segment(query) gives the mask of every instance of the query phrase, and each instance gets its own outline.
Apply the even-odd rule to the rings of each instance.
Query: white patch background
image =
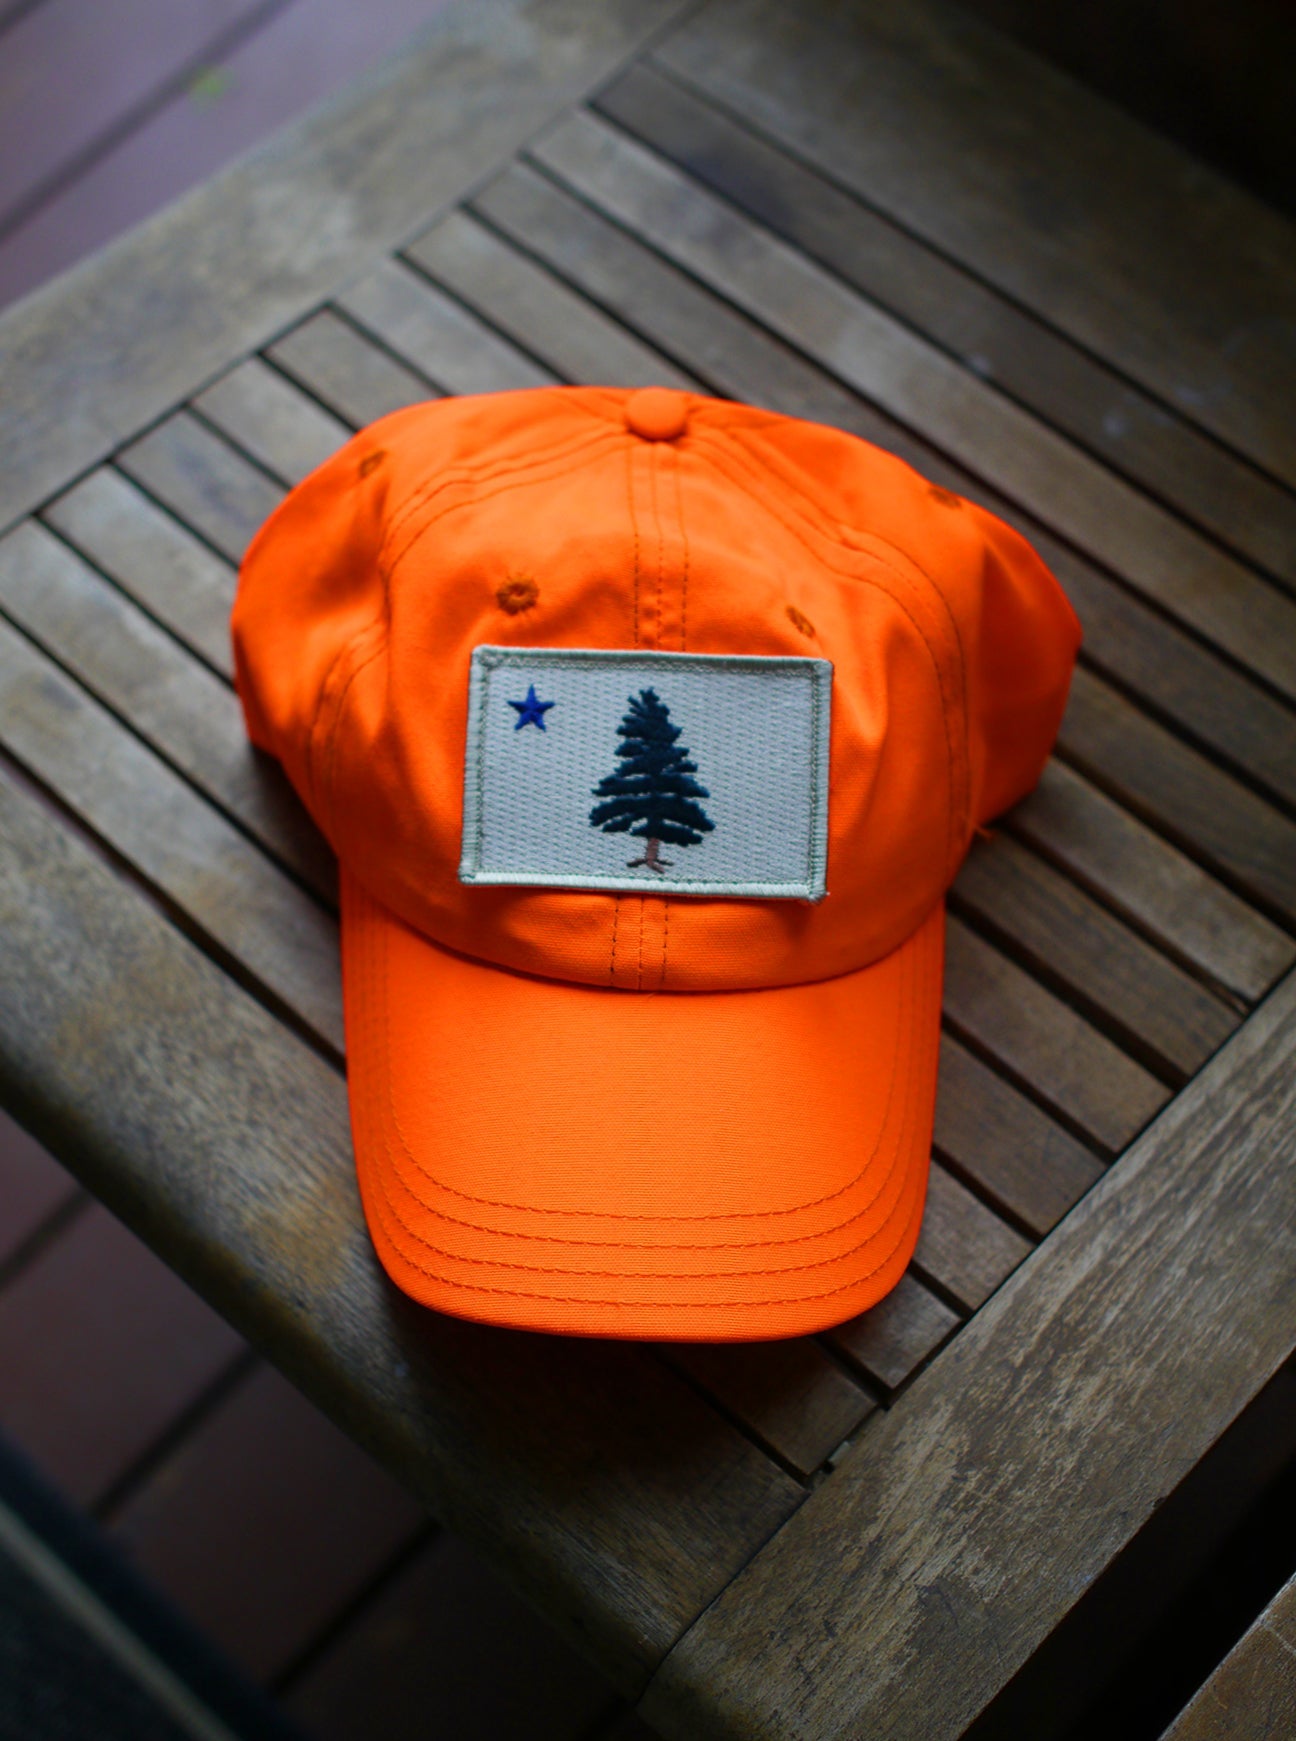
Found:
[[[831,664],[810,659],[478,647],[474,652],[470,688],[461,879],[468,882],[631,889],[818,899],[824,891]],[[666,874],[626,865],[646,846],[641,836],[605,833],[588,821],[600,779],[621,769],[618,730],[632,697],[650,686],[665,704],[709,796],[698,801],[715,826],[696,846],[662,845]],[[516,730],[519,715],[509,702],[523,700],[533,683],[539,700],[550,702],[543,733],[533,723]]]

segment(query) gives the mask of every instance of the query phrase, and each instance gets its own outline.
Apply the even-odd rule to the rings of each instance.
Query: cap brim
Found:
[[[361,1197],[381,1262],[401,1289],[426,1305],[463,1318],[559,1334],[723,1342],[796,1336],[839,1323],[874,1304],[900,1279],[915,1246],[926,1190],[935,1096],[943,951],[942,907],[897,951],[868,968],[816,983],[743,992],[639,994],[528,977],[442,950],[381,907],[343,870],[343,954],[351,1113]]]

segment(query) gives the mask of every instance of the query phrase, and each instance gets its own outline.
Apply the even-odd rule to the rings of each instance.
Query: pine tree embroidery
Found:
[[[698,771],[686,747],[676,747],[682,729],[671,723],[668,707],[660,701],[654,689],[648,688],[629,698],[629,709],[617,731],[624,740],[616,752],[621,764],[617,771],[604,777],[592,794],[604,800],[590,811],[590,823],[608,833],[627,832],[648,842],[643,856],[627,861],[628,868],[644,866],[660,876],[672,862],[660,857],[661,844],[695,845],[715,826],[697,801],[711,794],[692,777]]]

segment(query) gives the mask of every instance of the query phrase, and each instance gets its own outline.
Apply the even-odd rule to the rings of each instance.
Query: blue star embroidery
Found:
[[[535,724],[542,732],[546,729],[544,715],[555,703],[540,701],[537,697],[534,684],[530,684],[524,701],[510,701],[509,705],[517,711],[519,716],[514,727],[515,731],[520,730],[528,724]]]

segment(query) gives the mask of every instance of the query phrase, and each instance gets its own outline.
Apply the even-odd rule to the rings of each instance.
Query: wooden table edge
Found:
[[[664,1736],[829,1741],[858,1735],[954,1741],[999,1692],[1291,1353],[1296,1337],[1296,972],[1288,973],[1237,1032],[891,1408],[871,1422],[834,1473],[753,1557],[679,1640],[651,1680],[638,1709]],[[1175,1309],[1175,1275],[1190,1277],[1174,1333],[1213,1329],[1215,1342],[1156,1374],[1169,1402],[1155,1423],[1141,1415],[1137,1362],[1127,1359]],[[1010,1520],[984,1490],[997,1482],[1018,1494]],[[1081,1399],[1103,1399],[1102,1425],[1095,1434]],[[1083,1336],[1084,1319],[1106,1314],[1104,1335]],[[1107,1496],[1086,1541],[1078,1525]],[[990,1512],[1006,1530],[983,1533]],[[1116,1470],[1120,1494],[1100,1482]]]

